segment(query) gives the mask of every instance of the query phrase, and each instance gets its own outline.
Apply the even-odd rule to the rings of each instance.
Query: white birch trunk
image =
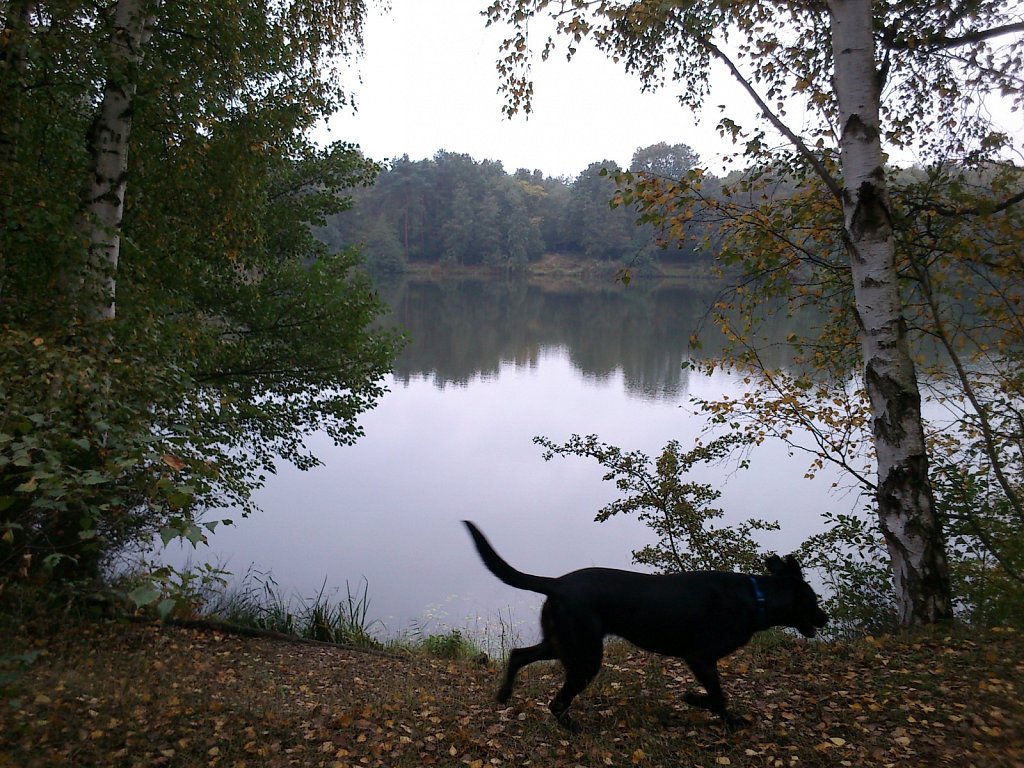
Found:
[[[891,556],[899,618],[904,625],[941,621],[952,617],[948,572],[941,529],[935,513],[921,419],[921,397],[907,343],[895,264],[895,250],[885,178],[880,129],[880,77],[875,58],[871,0],[829,0],[835,69],[834,84],[838,101],[844,213],[857,313],[861,323],[866,388],[871,403],[878,472],[877,500],[879,520]]]
[[[142,58],[142,49],[149,37],[145,0],[119,0],[116,4],[107,79],[102,100],[89,135],[90,162],[84,195],[83,226],[88,242],[88,251],[83,282],[85,289],[85,315],[91,319],[114,319],[115,312],[116,277],[120,251],[121,231],[127,178],[128,152],[138,65]]]

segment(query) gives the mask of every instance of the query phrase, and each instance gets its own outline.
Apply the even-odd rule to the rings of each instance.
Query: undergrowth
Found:
[[[326,580],[314,597],[305,599],[286,596],[271,575],[250,568],[236,588],[209,596],[198,612],[204,617],[233,625],[280,633],[305,639],[359,648],[365,648],[412,654],[420,653],[442,659],[475,659],[486,658],[485,646],[494,646],[489,642],[481,642],[469,632],[458,628],[445,628],[431,632],[423,625],[414,623],[411,631],[390,635],[382,620],[371,618],[368,580],[364,579],[356,589],[346,580],[344,595],[332,596],[326,592]],[[503,623],[498,645],[505,653],[506,634]]]
[[[310,598],[298,598],[284,594],[271,574],[260,572],[250,567],[238,586],[215,596],[199,608],[200,615],[230,624],[296,636],[305,639],[363,648],[382,648],[384,644],[374,633],[384,628],[380,621],[370,618],[369,583],[364,579],[360,587],[355,588],[346,580],[344,595],[331,595],[326,592],[326,578],[317,594]]]

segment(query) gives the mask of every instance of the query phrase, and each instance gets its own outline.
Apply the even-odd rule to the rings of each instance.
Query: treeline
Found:
[[[413,162],[407,156],[394,160],[373,186],[355,190],[353,210],[332,218],[317,234],[332,249],[362,243],[368,267],[375,273],[400,273],[411,263],[454,265],[485,265],[518,271],[548,253],[572,255],[600,262],[639,264],[710,259],[700,244],[703,233],[695,229],[695,239],[680,248],[660,249],[653,225],[637,225],[637,214],[628,206],[610,207],[617,185],[611,174],[620,167],[609,159],[592,163],[574,179],[547,177],[539,170],[520,169],[509,175],[499,161],[477,161],[465,154],[440,151],[431,158]],[[629,170],[646,170],[668,178],[679,178],[698,164],[698,156],[688,145],[659,143],[636,151]]]

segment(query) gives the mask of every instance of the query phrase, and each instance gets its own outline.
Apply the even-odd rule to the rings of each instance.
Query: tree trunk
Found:
[[[142,49],[148,38],[146,0],[119,0],[116,4],[106,83],[102,100],[88,136],[90,159],[83,201],[83,230],[89,244],[82,281],[84,296],[83,314],[88,319],[113,319],[115,312],[116,273],[119,259],[122,221],[127,178],[128,152],[138,68],[142,58]]]
[[[11,165],[15,158],[15,152],[21,127],[21,97],[24,86],[23,77],[25,73],[28,43],[27,38],[31,31],[31,18],[34,2],[0,2],[0,103],[4,106],[0,113],[0,219],[5,227],[9,224],[3,220],[8,209],[14,172]],[[4,259],[0,253],[0,265]]]
[[[921,418],[921,397],[907,343],[895,264],[895,248],[884,172],[879,115],[881,76],[876,64],[870,0],[829,0],[835,69],[834,80],[838,102],[845,224],[865,368],[865,384],[872,408],[874,445],[878,469],[877,503],[880,523],[891,557],[899,618],[903,625],[930,623],[952,618],[949,578],[941,528],[936,516]]]

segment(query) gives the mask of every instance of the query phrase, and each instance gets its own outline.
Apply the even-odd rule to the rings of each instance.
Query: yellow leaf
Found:
[[[716,763],[719,765],[731,765],[731,761],[730,758],[722,756],[716,758]]]
[[[638,764],[645,759],[646,755],[642,749],[637,749],[632,753],[631,760],[632,764]]]
[[[168,453],[164,453],[161,458],[165,464],[176,471],[180,471],[186,467],[186,463],[176,456]]]

